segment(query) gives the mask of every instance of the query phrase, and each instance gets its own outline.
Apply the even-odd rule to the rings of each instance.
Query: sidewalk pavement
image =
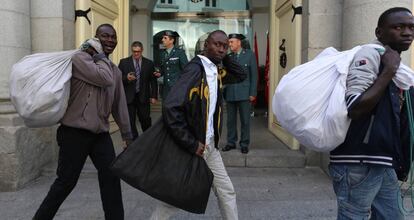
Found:
[[[257,219],[308,219],[312,220],[335,219],[336,204],[329,179],[319,168],[227,168],[237,193],[238,208],[240,219],[252,220]],[[96,172],[89,172],[83,172],[76,187],[60,208],[55,219],[60,220],[85,220],[104,219],[100,198]],[[54,176],[43,176],[18,192],[8,192],[0,193],[0,219],[9,220],[22,220],[31,219],[47,192],[54,179]],[[157,202],[145,194],[124,183],[122,184],[125,215],[125,220],[141,220],[148,219]],[[181,210],[173,219],[221,219],[216,198],[212,192],[205,216],[187,213]]]
[[[288,219],[299,220],[336,220],[336,202],[329,178],[318,168],[227,168],[236,190],[239,215],[240,220],[284,220]],[[55,218],[57,220],[91,220],[104,219],[100,198],[96,173],[90,172],[83,172],[76,187],[60,208]],[[43,176],[20,191],[0,193],[0,220],[26,220],[31,219],[47,192],[54,178],[50,176]],[[125,220],[144,220],[149,218],[157,202],[145,194],[124,183],[122,184],[125,215]],[[221,219],[215,195],[211,194],[205,215],[198,215],[180,211],[172,220]],[[414,219],[411,215],[405,219]]]

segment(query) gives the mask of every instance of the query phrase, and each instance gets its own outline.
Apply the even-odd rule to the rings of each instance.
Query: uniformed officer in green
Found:
[[[257,65],[255,57],[251,50],[242,48],[241,42],[245,37],[241,34],[229,34],[229,45],[231,52],[229,56],[238,61],[238,62],[243,68],[247,75],[246,79],[240,83],[227,85],[224,89],[224,97],[227,103],[227,145],[221,150],[228,151],[236,148],[236,144],[238,139],[237,130],[237,111],[239,111],[241,124],[241,131],[239,144],[242,153],[246,154],[249,150],[250,138],[250,116],[251,102],[255,101],[257,90]]]
[[[169,31],[165,31],[162,40],[162,42],[165,47],[165,49],[161,51],[161,56],[160,54],[161,59],[160,74],[154,74],[158,77],[163,75],[162,98],[164,99],[166,98],[171,88],[175,83],[180,76],[183,69],[186,64],[187,64],[188,60],[184,50],[178,48],[173,44],[178,36],[177,32]]]

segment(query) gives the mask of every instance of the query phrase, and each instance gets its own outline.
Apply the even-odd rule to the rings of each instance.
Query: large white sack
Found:
[[[305,63],[294,68],[282,78],[276,89],[272,104],[273,110],[282,127],[294,136],[303,145],[317,151],[328,151],[342,143],[345,137],[350,121],[347,116],[347,110],[345,99],[346,79],[349,65],[360,46],[358,46],[350,50],[341,52],[331,47],[326,49],[312,61]]]
[[[313,60],[298,66],[294,68],[282,78],[276,89],[272,102],[273,112],[283,128],[293,135],[301,144],[315,151],[328,152],[344,142],[351,121],[347,115],[347,109],[345,100],[346,82],[349,67],[356,53],[362,46],[357,46],[350,50],[339,52],[335,49],[331,47],[324,50]],[[409,68],[401,63],[396,75],[393,79],[397,86],[403,89],[407,89],[414,84],[414,72]],[[375,44],[369,44],[368,46],[384,50],[384,48]]]
[[[50,126],[58,123],[65,113],[67,106],[70,93],[70,80],[72,73],[72,64],[71,57],[79,50],[72,50],[63,52],[41,53],[34,54],[23,57],[20,61],[13,65],[10,77],[10,94],[11,100],[18,113],[24,120],[25,124],[29,127],[39,127]]]

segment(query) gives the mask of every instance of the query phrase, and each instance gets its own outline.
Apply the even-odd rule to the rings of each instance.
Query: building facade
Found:
[[[155,36],[161,31],[167,29],[177,31],[180,36],[180,44],[190,58],[195,56],[208,32],[217,29],[222,29],[228,33],[237,32],[247,35],[251,49],[254,44],[253,38],[256,34],[260,65],[265,65],[267,42],[266,37],[269,32],[270,66],[269,99],[271,99],[276,86],[280,79],[294,66],[309,60],[326,47],[333,46],[342,51],[370,41],[375,38],[374,31],[378,17],[387,8],[398,6],[413,8],[413,0],[368,0],[364,1],[354,0],[18,0],[4,0],[0,6],[0,22],[2,41],[0,45],[0,57],[4,64],[0,71],[0,191],[15,190],[39,176],[43,167],[57,159],[57,147],[55,139],[56,127],[44,128],[26,128],[10,102],[9,87],[9,76],[13,64],[26,55],[34,53],[67,50],[76,48],[87,38],[92,37],[97,26],[103,23],[112,23],[118,32],[118,45],[111,58],[116,64],[122,58],[129,55],[129,46],[132,41],[139,40],[145,45],[144,56],[156,59],[160,45]],[[326,157],[321,154],[304,150],[296,140],[279,126],[275,117],[269,113],[268,122],[269,129],[292,150],[303,150],[308,158],[308,165],[319,166],[326,163]],[[404,63],[412,65],[412,54],[409,50],[403,57]]]

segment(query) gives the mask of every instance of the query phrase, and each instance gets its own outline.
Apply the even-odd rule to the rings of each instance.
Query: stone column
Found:
[[[304,62],[311,60],[324,49],[328,47],[334,47],[339,50],[341,49],[342,23],[342,4],[343,0],[320,0],[316,1],[303,1],[303,37],[302,60]]]
[[[39,176],[43,167],[56,159],[57,152],[55,137],[55,127],[30,129],[26,127],[10,102],[8,81],[12,65],[24,56],[33,52],[39,52],[54,51],[68,49],[72,49],[74,45],[74,5],[73,0],[50,0],[46,1],[34,0],[4,0],[0,6],[0,25],[3,29],[2,32],[4,35],[3,42],[0,46],[0,58],[4,66],[0,70],[0,184],[0,191],[11,191],[16,190],[28,182]]]
[[[376,38],[375,33],[375,28],[376,28],[378,19],[381,13],[388,9],[392,7],[405,7],[412,10],[413,5],[412,0],[402,0],[398,1],[388,0],[366,0],[362,1],[358,0],[344,0],[343,13],[343,29],[342,45],[343,49],[348,49],[353,47],[357,45],[368,43]],[[410,57],[411,51],[403,52],[403,62],[408,65],[410,64]]]
[[[45,52],[57,51],[75,49],[75,30],[74,17],[75,5],[74,0],[31,0],[31,31],[32,53]]]
[[[0,168],[0,191],[6,191],[17,187],[17,180],[20,173],[19,165],[20,157],[19,150],[17,144],[17,139],[19,127],[22,123],[10,102],[9,89],[9,77],[12,65],[25,55],[30,54],[31,50],[30,33],[30,0],[15,1],[13,0],[4,0],[0,6],[0,25],[2,28],[3,39],[0,45],[0,58],[2,61],[3,68],[0,68]]]
[[[0,68],[0,99],[3,103],[9,99],[9,89],[8,84],[10,71],[13,64],[23,56],[29,54],[31,50],[30,35],[30,0],[23,0],[19,1],[9,0],[4,0],[0,5],[0,22],[2,29],[2,42],[0,45],[0,55],[2,62],[2,68]]]
[[[141,41],[144,47],[144,51],[143,56],[152,59],[153,54],[152,39],[152,29],[151,12],[156,2],[157,1],[150,1],[146,2],[142,0],[134,0],[131,2],[130,21],[130,40],[129,45],[134,41]]]
[[[302,44],[302,62],[304,63],[312,59],[325,48],[330,47],[334,47],[339,50],[341,50],[342,34],[342,14],[343,0],[319,0],[317,1],[303,1],[303,9]],[[305,147],[301,147],[301,150],[306,154],[306,166],[319,166],[323,169],[326,169],[329,159],[329,155],[320,153],[310,150]]]

